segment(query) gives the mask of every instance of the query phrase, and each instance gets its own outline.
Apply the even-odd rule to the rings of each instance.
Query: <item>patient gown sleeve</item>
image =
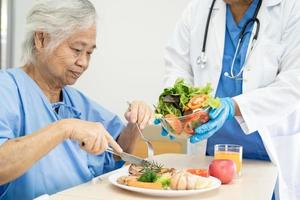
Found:
[[[20,112],[21,114],[20,102],[18,93],[18,89],[11,78],[10,79],[9,75],[1,71],[0,72],[0,145],[1,145],[8,140],[11,139],[15,138],[20,136],[20,131],[22,128],[21,117]]]

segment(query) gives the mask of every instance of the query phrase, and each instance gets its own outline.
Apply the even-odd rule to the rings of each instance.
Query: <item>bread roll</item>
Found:
[[[173,175],[171,179],[170,188],[174,190],[187,190],[202,189],[206,188],[210,186],[211,182],[210,178],[203,177],[195,175],[192,174],[185,171],[179,171]]]

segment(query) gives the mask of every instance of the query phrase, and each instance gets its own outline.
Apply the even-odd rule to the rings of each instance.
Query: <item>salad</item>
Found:
[[[187,135],[189,136],[194,134],[194,129],[202,124],[206,123],[209,119],[208,110],[212,108],[214,109],[220,107],[220,99],[215,98],[211,95],[212,89],[210,83],[203,87],[194,87],[189,85],[185,83],[184,79],[177,79],[173,87],[165,88],[161,94],[160,94],[158,103],[155,110],[156,116],[157,118],[161,119],[163,127],[170,133],[176,135]]]

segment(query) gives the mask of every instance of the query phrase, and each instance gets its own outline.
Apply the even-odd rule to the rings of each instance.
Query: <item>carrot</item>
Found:
[[[143,188],[151,189],[155,189],[162,190],[163,188],[162,184],[158,182],[142,182],[135,180],[129,180],[127,183],[128,186]]]
[[[187,107],[188,107],[193,110],[200,108],[202,108],[203,104],[208,98],[208,96],[203,94],[195,96],[192,98],[191,98],[187,105]]]

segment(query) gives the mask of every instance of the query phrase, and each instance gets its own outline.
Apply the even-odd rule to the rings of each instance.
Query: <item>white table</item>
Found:
[[[212,191],[191,196],[174,198],[172,200],[197,200],[201,199],[210,200],[271,200],[277,177],[277,171],[276,166],[269,162],[250,160],[243,160],[242,175],[240,178],[234,180],[231,184],[225,185],[221,185],[221,187]],[[115,172],[111,172],[96,178],[92,181],[75,187],[50,196],[50,200],[82,200],[80,199],[89,200],[141,200],[145,199],[150,200],[162,200],[167,198],[154,197],[123,190],[110,184],[107,179],[110,174]],[[195,156],[190,156],[182,154],[164,154],[162,155],[156,156],[155,161],[156,160],[162,163],[167,167],[173,167],[178,169],[187,168],[207,168],[213,157],[200,158]]]

